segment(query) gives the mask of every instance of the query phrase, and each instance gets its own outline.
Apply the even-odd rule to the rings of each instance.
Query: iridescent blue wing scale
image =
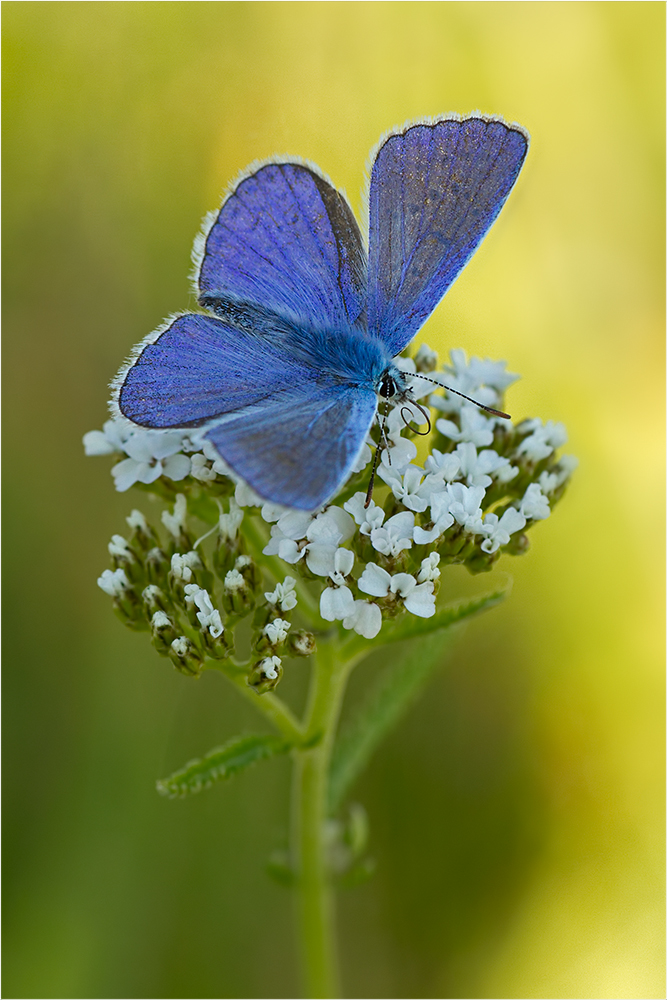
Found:
[[[292,356],[287,345],[231,326],[212,316],[186,314],[176,318],[146,345],[119,382],[118,403],[121,412],[135,423],[149,428],[200,427],[228,464],[265,499],[306,510],[315,510],[331,497],[350,472],[365,441],[376,410],[376,395],[373,389],[342,384],[334,375],[325,375]]]
[[[241,411],[272,393],[300,384],[306,386],[314,373],[274,344],[262,340],[254,334],[227,324],[214,317],[197,314],[186,314],[173,319],[152,341],[145,344],[136,360],[123,377],[118,393],[118,404],[122,414],[141,426],[159,428],[200,426],[230,412]]]
[[[528,137],[520,127],[478,117],[447,119],[428,124],[417,124],[389,136],[381,145],[371,167],[369,206],[369,249],[368,320],[369,332],[382,340],[394,355],[402,351],[418,331],[475,251],[499,213],[516,180],[527,151]]]
[[[366,293],[366,259],[358,226],[346,199],[312,168],[297,163],[269,163],[242,179],[223,204],[205,239],[197,280],[200,303],[224,315],[228,308],[244,302],[254,303],[274,312],[322,328],[349,326],[357,323],[364,314]]]
[[[376,411],[376,396],[373,390],[325,385],[306,392],[284,390],[239,413],[223,419],[211,428],[206,435],[230,466],[264,498],[299,509],[314,510],[330,499],[349,475],[362,448]]]

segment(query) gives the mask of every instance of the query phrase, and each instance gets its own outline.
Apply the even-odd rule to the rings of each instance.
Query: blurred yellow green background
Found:
[[[298,990],[288,895],[263,872],[267,856],[283,842],[287,818],[288,761],[274,761],[191,801],[170,802],[155,795],[154,780],[241,730],[257,728],[247,708],[218,675],[188,682],[117,622],[95,580],[107,563],[106,543],[138,500],[114,493],[106,459],[84,459],[80,436],[105,420],[108,381],[132,346],[171,312],[192,305],[187,278],[192,237],[228,182],[252,160],[284,152],[313,160],[346,190],[357,212],[367,153],[385,130],[414,117],[477,109],[520,122],[532,133],[532,148],[516,190],[489,238],[419,336],[435,347],[504,359],[523,376],[506,401],[513,415],[565,421],[580,468],[562,506],[533,533],[530,553],[502,564],[515,577],[511,600],[471,626],[424,699],[376,757],[354,794],[368,809],[377,876],[341,896],[339,917],[345,995],[361,997],[663,997],[663,576],[664,4],[656,2],[364,3],[4,2],[4,12],[5,902],[5,997],[291,997]]]

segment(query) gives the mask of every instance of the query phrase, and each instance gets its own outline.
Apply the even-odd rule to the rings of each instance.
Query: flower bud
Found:
[[[199,577],[203,568],[200,557],[196,551],[192,550],[185,553],[174,553],[171,558],[170,569],[168,577],[169,587],[171,591],[179,601],[183,599],[184,589],[187,584],[196,584],[198,580],[195,576]]]
[[[161,548],[155,547],[146,552],[145,565],[148,578],[150,582],[164,588],[167,584],[167,579],[169,568],[169,559]]]
[[[511,535],[510,540],[502,549],[503,552],[512,555],[521,555],[526,553],[531,545],[528,536],[524,533],[519,532]]]
[[[251,590],[257,591],[262,583],[262,577],[261,572],[255,561],[249,555],[243,554],[237,557],[234,563],[234,569],[238,571],[243,577]]]
[[[123,568],[119,568],[114,571],[106,569],[97,581],[99,587],[106,593],[113,598],[113,608],[115,613],[124,624],[135,630],[146,630],[148,626],[143,605],[139,600]]]
[[[243,519],[243,510],[239,507],[234,498],[230,496],[230,506],[229,513],[221,513],[218,521],[219,539],[213,558],[214,566],[219,576],[224,578],[225,574],[234,568],[237,558],[243,554],[243,541],[239,533],[239,529]]]
[[[202,656],[192,642],[186,636],[181,636],[174,639],[169,646],[169,656],[177,669],[181,672],[188,676],[199,677],[201,673],[203,662]]]
[[[280,618],[276,618],[265,625],[255,642],[255,648],[260,652],[264,652],[270,649],[273,650],[282,645],[287,637],[290,627],[290,622]]]
[[[304,657],[311,655],[317,651],[315,636],[311,633],[304,630],[298,630],[287,637],[287,649],[290,655]]]
[[[174,505],[173,514],[163,510],[161,517],[162,523],[167,529],[171,537],[170,551],[175,552],[182,552],[191,550],[193,545],[193,538],[186,528],[187,510],[187,502],[184,494],[177,494]]]
[[[501,552],[500,548],[493,553],[488,553],[478,550],[471,556],[465,560],[466,569],[473,575],[491,571],[495,563],[499,559]]]
[[[208,630],[202,631],[202,636],[207,655],[214,659],[220,660],[229,657],[234,651],[233,632],[225,630],[220,634],[215,636]]]
[[[107,568],[97,580],[98,586],[106,593],[110,596],[117,598],[121,597],[132,588],[125,572],[121,567],[113,571]]]
[[[242,553],[241,538],[227,539],[221,536],[217,545],[213,553],[213,565],[215,570],[220,577],[224,579],[225,574],[235,568],[235,563]]]
[[[134,549],[140,553],[145,553],[153,547],[157,545],[159,540],[154,530],[141,511],[134,509],[126,519],[127,524],[133,531],[130,543]]]
[[[161,610],[156,610],[151,619],[152,644],[161,655],[168,655],[172,642],[178,638],[178,635],[172,621],[165,612]]]
[[[245,579],[238,570],[232,569],[225,575],[222,602],[224,610],[231,615],[242,615],[251,610],[255,602],[255,598]]]
[[[145,631],[149,629],[149,624],[146,616],[144,607],[133,591],[127,591],[125,595],[121,598],[115,598],[113,601],[113,609],[118,618],[128,627],[136,631]]]
[[[113,565],[115,569],[123,569],[130,581],[134,583],[140,582],[144,576],[144,567],[124,537],[114,533],[108,545],[108,551],[111,556]]]
[[[169,609],[170,603],[162,590],[156,584],[150,584],[142,591],[142,598],[146,607],[147,612],[151,617],[157,611],[165,612]]]
[[[280,680],[283,672],[281,659],[276,656],[270,656],[262,659],[256,663],[247,678],[247,683],[250,687],[254,688],[257,694],[262,694],[272,690],[276,687]]]

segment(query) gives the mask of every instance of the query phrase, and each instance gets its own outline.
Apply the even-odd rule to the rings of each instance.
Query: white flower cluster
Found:
[[[162,477],[183,483],[172,512],[161,515],[164,526],[175,540],[185,538],[186,495],[223,479],[227,495],[234,489],[216,527],[219,545],[237,546],[245,508],[258,508],[264,521],[271,525],[265,556],[276,556],[308,579],[319,578],[323,585],[319,600],[320,617],[328,622],[338,621],[368,639],[377,636],[384,620],[404,611],[426,619],[434,614],[440,568],[448,563],[463,562],[474,572],[487,569],[504,548],[518,555],[528,545],[523,533],[534,522],[548,518],[577,463],[570,455],[556,460],[555,451],[567,441],[564,425],[532,418],[515,425],[510,420],[484,412],[457,392],[495,408],[502,405],[503,391],[519,377],[507,371],[505,363],[466,357],[462,350],[452,350],[449,365],[438,371],[436,353],[423,345],[412,359],[397,359],[408,378],[410,395],[416,406],[404,401],[390,408],[378,436],[384,441],[375,493],[383,501],[366,503],[368,468],[375,442],[370,434],[350,481],[331,504],[312,514],[264,501],[234,475],[210,445],[185,432],[134,429],[117,419],[84,436],[85,453],[126,455],[112,469],[117,489],[124,490],[137,482],[150,485]],[[186,599],[197,606],[197,618],[214,638],[223,632],[221,614],[213,608],[208,592],[193,582],[193,573],[202,566],[196,551],[171,555],[171,576],[185,585]],[[264,597],[274,614],[288,612],[296,606],[295,577],[288,576]],[[419,462],[414,428],[424,428],[429,410],[437,411],[430,452]],[[105,571],[98,583],[116,597],[128,584],[122,570]],[[223,576],[226,593],[247,588],[239,562]],[[276,618],[267,627],[266,638],[272,645],[285,640],[289,623]]]
[[[116,418],[105,422],[102,431],[94,430],[86,433],[83,438],[85,454],[91,456],[114,454],[123,454],[127,456],[111,468],[117,491],[124,492],[136,483],[151,484],[162,476],[173,481],[180,481],[189,476],[203,483],[214,481],[218,475],[225,476],[231,471],[207,441],[198,441],[188,432],[180,430],[155,430],[134,428],[126,421]]]

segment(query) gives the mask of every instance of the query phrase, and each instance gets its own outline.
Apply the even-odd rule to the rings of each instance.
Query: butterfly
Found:
[[[518,176],[528,148],[528,135],[522,127],[475,113],[467,119],[452,115],[410,123],[384,135],[372,156],[368,197],[368,251],[348,201],[312,163],[281,158],[254,165],[241,175],[195,245],[195,283],[200,311],[174,316],[137,347],[115,382],[116,405],[123,416],[144,428],[198,428],[232,470],[265,500],[308,511],[317,510],[339,490],[356,464],[378,410],[378,397],[409,399],[407,375],[395,363],[471,257],[500,212]]]

